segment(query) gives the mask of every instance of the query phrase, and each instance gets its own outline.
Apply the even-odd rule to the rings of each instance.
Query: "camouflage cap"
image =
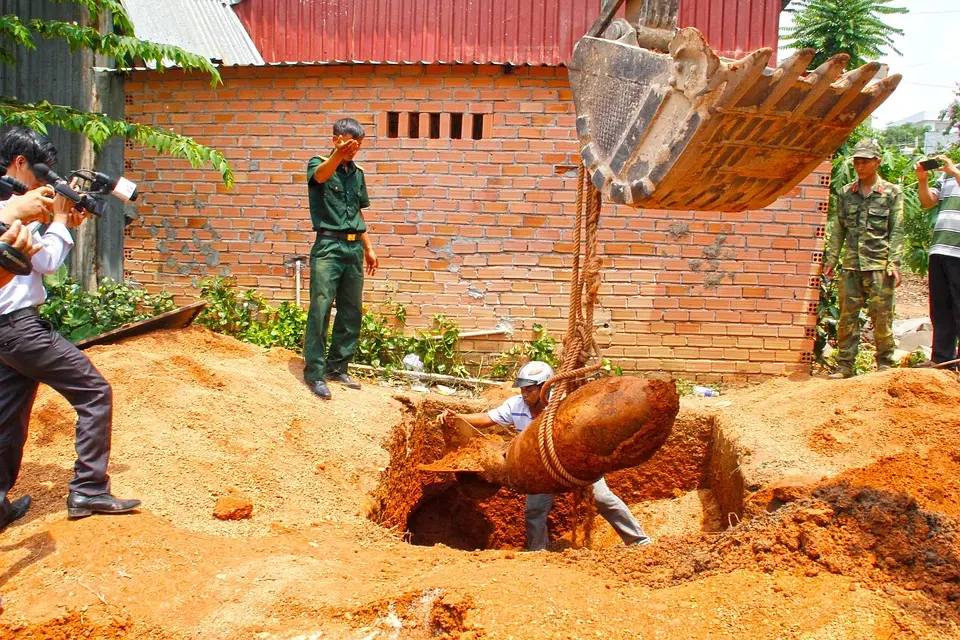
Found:
[[[863,139],[857,143],[853,151],[852,158],[879,159],[882,157],[881,150],[879,144],[875,141],[867,139]]]

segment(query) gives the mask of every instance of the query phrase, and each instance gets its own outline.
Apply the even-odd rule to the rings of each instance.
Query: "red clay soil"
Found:
[[[443,435],[414,425],[448,404],[431,397],[422,404],[394,400],[394,390],[371,381],[360,392],[334,386],[333,402],[317,402],[298,378],[303,361],[285,351],[268,352],[196,329],[164,332],[90,350],[94,361],[115,387],[116,415],[111,469],[115,493],[144,499],[140,514],[66,521],[64,499],[72,465],[72,410],[46,388],[38,398],[20,480],[11,498],[30,492],[36,501],[27,517],[0,533],[0,637],[13,639],[122,638],[289,640],[315,638],[672,638],[960,638],[957,488],[960,442],[956,419],[960,391],[949,375],[928,371],[889,372],[843,382],[776,380],[725,397],[733,406],[720,410],[703,400],[686,401],[687,427],[658,469],[655,455],[645,473],[657,496],[688,495],[702,485],[708,425],[715,424],[750,446],[743,463],[755,471],[810,469],[814,481],[795,487],[765,511],[723,532],[659,536],[649,548],[570,549],[530,554],[507,549],[474,551],[408,544],[405,519],[435,495],[463,493],[506,529],[522,530],[522,496],[483,498],[485,486],[452,476],[425,482],[413,464],[390,464],[402,451],[442,453]],[[255,507],[249,520],[219,521],[212,514],[216,499],[232,490],[250,497]],[[850,438],[850,447],[821,447],[815,433],[840,414],[854,419],[829,427]],[[698,461],[681,474],[668,468],[679,456],[685,441]],[[442,524],[443,499],[436,510],[422,512]],[[393,523],[393,530],[374,523],[370,515]]]
[[[391,461],[381,478],[370,517],[388,529],[410,532],[410,542],[419,545],[441,544],[461,550],[490,549],[523,549],[525,537],[523,516],[525,496],[508,489],[485,482],[478,473],[448,471],[452,469],[476,468],[479,454],[489,444],[504,443],[504,437],[496,434],[474,440],[465,448],[451,451],[452,429],[438,422],[437,417],[447,409],[462,413],[481,411],[485,404],[442,398],[429,398],[422,402],[405,406],[405,427],[395,431],[390,445]],[[553,540],[558,540],[572,528],[573,496],[559,496],[549,520]]]

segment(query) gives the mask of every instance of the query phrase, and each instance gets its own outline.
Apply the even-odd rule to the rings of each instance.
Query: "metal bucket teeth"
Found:
[[[584,162],[593,183],[609,201],[634,207],[682,210],[738,211],[765,207],[793,188],[820,163],[830,157],[851,132],[890,95],[901,81],[898,74],[873,82],[882,66],[874,62],[844,74],[849,58],[845,55],[835,56],[815,70],[803,75],[814,54],[812,50],[801,50],[774,69],[766,67],[773,51],[764,48],[736,61],[718,58],[697,29],[685,28],[671,41],[669,55],[615,41],[585,36],[577,44],[568,69],[578,116],[577,125]]]

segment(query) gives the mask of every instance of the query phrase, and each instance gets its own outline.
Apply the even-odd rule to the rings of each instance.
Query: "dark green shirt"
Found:
[[[363,170],[353,162],[341,164],[330,178],[325,183],[318,183],[313,177],[317,169],[327,158],[319,155],[309,159],[307,173],[309,202],[311,218],[314,231],[363,232],[367,230],[360,211],[370,206]]]
[[[859,187],[859,180],[844,186],[837,196],[837,210],[829,232],[829,241],[823,264],[827,266],[835,266],[839,258],[841,247],[845,247],[842,268],[846,270],[871,271],[876,270],[885,270],[891,267],[900,268],[903,233],[904,198],[900,186],[881,180],[865,195]]]

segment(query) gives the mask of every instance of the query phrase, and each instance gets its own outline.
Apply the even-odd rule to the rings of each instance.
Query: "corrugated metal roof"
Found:
[[[569,59],[575,42],[584,35],[599,13],[601,0],[238,0],[233,8],[268,63],[319,63],[342,62],[383,63],[444,63],[562,65]],[[729,57],[766,46],[777,49],[778,18],[782,0],[682,0],[678,25],[700,27],[716,50]]]
[[[165,44],[175,45],[185,50],[228,65],[264,65],[264,60],[241,22],[225,0],[122,0],[134,25],[136,34],[139,38]]]
[[[712,48],[727,57],[739,58],[752,51],[768,46],[774,50],[774,61],[778,47],[779,16],[781,11],[782,0],[681,0],[678,22],[678,26],[693,26],[703,32]]]

